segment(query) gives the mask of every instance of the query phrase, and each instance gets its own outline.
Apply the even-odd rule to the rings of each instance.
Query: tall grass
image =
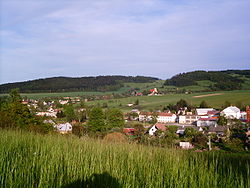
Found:
[[[241,155],[209,153],[197,153],[179,150],[158,148],[129,144],[109,143],[88,138],[79,139],[71,136],[67,137],[63,136],[47,135],[46,136],[17,132],[1,130],[0,135],[0,187],[85,187],[153,187],[151,188],[163,187],[249,187],[250,163],[250,157],[247,155]]]

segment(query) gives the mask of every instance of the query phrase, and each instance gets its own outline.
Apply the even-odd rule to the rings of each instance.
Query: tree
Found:
[[[78,109],[75,114],[76,114],[76,116],[79,122],[83,122],[87,120],[87,114],[86,110],[84,110]]]
[[[200,104],[200,106],[198,107],[203,108],[208,108],[209,106],[206,101],[203,100]]]
[[[124,119],[122,111],[118,109],[112,108],[114,109],[110,109],[106,111],[106,115],[107,127],[111,128],[116,127],[123,127],[125,122]]]
[[[88,124],[91,131],[96,132],[101,132],[106,130],[106,126],[104,120],[104,114],[101,108],[99,107],[93,107],[90,111],[88,115],[89,117]]]
[[[192,138],[198,134],[198,131],[195,129],[191,127],[187,127],[184,132],[185,137],[190,138]]]
[[[134,105],[139,105],[139,99],[137,99],[134,103]]]
[[[12,90],[11,90],[9,99],[3,104],[1,105],[0,112],[0,123],[1,127],[5,127],[22,128],[28,129],[30,125],[34,126],[38,124],[39,123],[30,112],[27,106],[27,105],[21,103],[22,100],[18,89],[14,89]]]
[[[149,122],[153,124],[157,123],[158,113],[157,112],[153,112],[151,118],[152,116],[152,120]]]
[[[137,140],[141,140],[141,139],[145,132],[145,128],[144,128],[143,124],[139,123],[137,123],[133,126],[135,130],[134,132],[134,136],[135,135]]]
[[[220,116],[217,123],[219,124],[217,125],[222,125],[223,126],[227,125],[227,118],[226,120],[225,116]]]
[[[72,104],[68,104],[70,105],[66,105],[64,109],[64,113],[68,122],[69,120],[70,122],[77,119],[76,116],[75,111],[74,113],[74,108]]]
[[[127,115],[129,115],[129,119],[131,120],[135,120],[139,118],[139,117],[138,113],[134,112],[131,112]]]
[[[182,108],[186,108],[184,107],[189,108],[190,108],[190,107],[186,100],[182,99],[181,99],[178,101],[177,102],[175,106],[177,112],[179,110]]]
[[[176,140],[179,138],[177,134],[176,133],[176,132],[178,128],[177,126],[168,126],[166,131],[164,132],[163,143],[167,145],[168,146],[174,147],[173,146],[175,143],[176,145]]]
[[[231,104],[229,101],[225,101],[223,106],[222,107],[222,108],[226,108],[232,105]]]

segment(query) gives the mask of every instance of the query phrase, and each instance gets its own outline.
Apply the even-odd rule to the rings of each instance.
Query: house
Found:
[[[196,122],[200,117],[201,116],[193,115],[180,115],[178,118],[178,122],[181,124],[192,124]]]
[[[158,95],[158,91],[157,88],[153,88],[155,89],[150,89],[150,93],[149,96],[156,95]]]
[[[176,133],[180,135],[184,135],[185,131],[184,125],[183,127],[178,128],[176,132]]]
[[[250,123],[250,106],[247,106],[246,108],[247,118],[247,122]]]
[[[241,112],[240,113],[240,120],[243,121],[247,121],[247,112],[243,112],[245,111]]]
[[[36,115],[39,116],[43,116],[52,117],[56,118],[57,116],[57,112],[37,112]]]
[[[197,124],[198,127],[205,127],[203,126],[207,127],[212,126],[217,126],[217,122],[218,118],[214,118],[212,117],[210,118],[202,118],[198,119]]]
[[[220,113],[220,111],[214,110],[210,111],[208,111],[207,114],[208,117],[219,117]]]
[[[140,111],[137,109],[132,109],[131,112],[133,113],[137,113],[139,116]]]
[[[68,100],[59,100],[59,103],[62,105],[64,105],[68,103],[70,101]]]
[[[211,134],[216,134],[218,136],[224,136],[225,134],[225,132],[228,128],[225,126],[220,126],[216,125],[218,126],[210,126],[208,130],[208,133]]]
[[[151,127],[148,132],[150,133],[148,134],[152,136],[153,134],[154,136],[154,134],[157,130],[166,131],[166,125],[161,123],[157,123]]]
[[[221,116],[224,116],[229,119],[233,119],[237,118],[235,119],[240,119],[241,117],[240,109],[235,106],[231,106],[226,108],[221,112]]]
[[[139,115],[139,121],[151,121],[152,119],[152,113],[150,112],[140,112]]]
[[[160,112],[162,113],[158,113],[157,122],[164,123],[175,123],[176,121],[177,116],[175,114],[171,113],[170,113]]]
[[[182,149],[191,149],[195,147],[189,142],[180,142],[179,145]]]
[[[55,125],[55,128],[62,134],[68,133],[72,132],[72,125],[71,124],[67,122],[68,123],[64,123]]]
[[[50,119],[48,121],[47,119],[42,122],[44,123],[54,125],[55,125],[55,122],[54,121]]]
[[[209,111],[215,111],[215,109],[211,108],[197,108],[196,110],[196,114],[199,116],[203,116],[207,115]]]
[[[123,131],[124,134],[129,136],[134,135],[135,129],[136,128],[124,128]]]

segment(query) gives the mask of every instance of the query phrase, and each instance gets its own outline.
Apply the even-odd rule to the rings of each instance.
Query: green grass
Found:
[[[233,106],[234,105],[238,102],[240,102],[244,105],[250,105],[250,90],[239,90],[237,91],[213,92],[209,92],[190,94],[169,94],[161,96],[150,96],[134,97],[130,97],[118,99],[110,100],[101,100],[88,102],[87,104],[93,105],[98,103],[101,104],[105,102],[107,102],[107,103],[109,107],[114,107],[122,109],[125,111],[128,111],[136,107],[128,107],[127,104],[129,103],[133,103],[136,101],[135,100],[139,99],[140,108],[148,110],[153,109],[160,109],[164,106],[168,105],[169,104],[175,104],[178,100],[183,99],[187,100],[189,103],[195,106],[198,106],[201,102],[203,100],[207,101],[208,105],[215,108],[221,108],[222,105],[227,101],[231,102]],[[223,95],[211,96],[199,98],[194,98],[193,96],[203,95],[210,94],[215,94],[217,93],[223,93]]]
[[[32,134],[1,130],[0,135],[1,139],[0,143],[0,187],[40,187],[44,188],[49,187],[136,187],[147,187],[151,188],[166,187],[189,187],[196,188],[225,187],[229,188],[242,187],[249,187],[250,159],[248,155],[217,153],[197,153],[180,150],[159,148],[125,143],[121,144],[115,143],[109,143],[99,140],[95,140],[88,138],[79,139],[71,136],[66,137],[54,135],[47,135],[45,136]]]

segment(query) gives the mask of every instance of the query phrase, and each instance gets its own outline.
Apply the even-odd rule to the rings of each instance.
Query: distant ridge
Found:
[[[88,91],[114,91],[118,90],[123,87],[123,83],[129,82],[140,83],[147,83],[153,82],[160,79],[152,77],[138,76],[132,77],[134,76],[98,76],[96,77],[79,77],[75,78],[71,77],[55,77],[42,79],[38,79],[29,81],[10,83],[0,85],[0,93],[6,93],[10,92],[10,90],[15,88],[19,88],[21,93],[50,92],[55,92]]]
[[[215,71],[206,71],[198,70],[200,71],[195,71],[184,73],[178,74],[169,79],[168,78],[164,84],[164,85],[173,86],[179,87],[192,86],[198,85],[198,81],[209,81],[210,85],[208,86],[208,90],[214,91],[219,90],[238,90],[242,89],[242,83],[243,85],[246,81],[250,81],[250,70],[235,70]]]

